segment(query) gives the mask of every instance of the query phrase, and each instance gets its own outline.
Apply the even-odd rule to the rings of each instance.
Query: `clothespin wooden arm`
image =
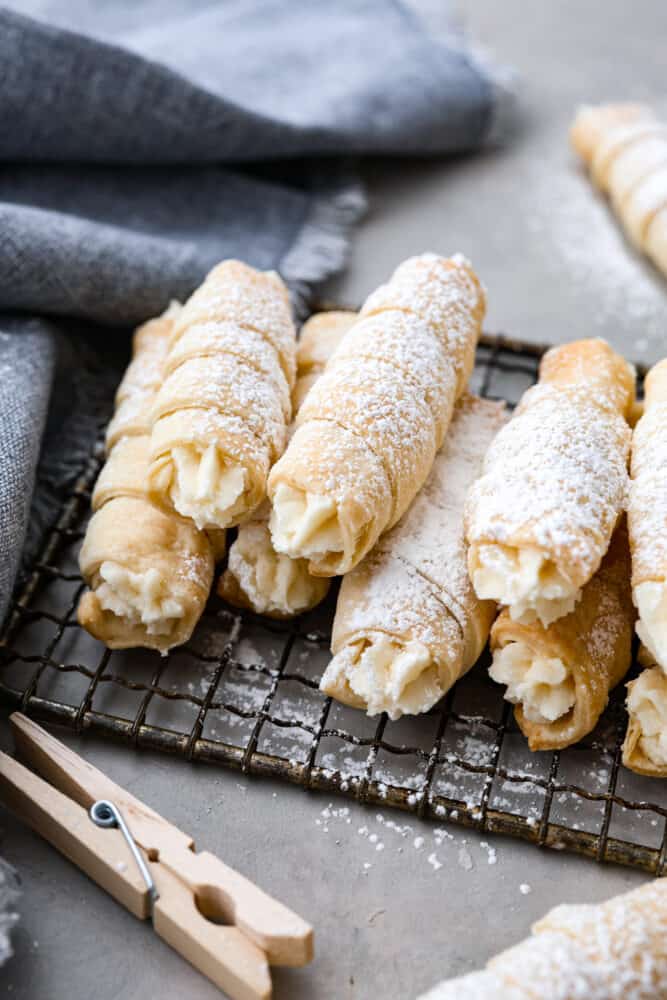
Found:
[[[92,822],[86,810],[4,753],[0,753],[0,798],[6,806],[88,875],[138,918],[145,919],[150,915],[150,902],[147,888],[129,848],[119,830],[101,829]]]
[[[209,852],[196,853],[175,848],[160,848],[159,855],[160,863],[167,868],[184,884],[190,887],[204,913],[212,918],[234,924],[263,950],[271,965],[303,966],[313,960],[313,929],[306,921]]]
[[[153,810],[113,781],[33,721],[20,713],[13,713],[10,718],[17,754],[44,778],[76,802],[88,809],[98,799],[111,800],[122,811],[136,841],[149,853],[154,842],[168,834],[169,843],[187,849],[193,846],[193,839],[175,827]]]
[[[209,919],[197,905],[197,898],[189,887],[173,874],[161,862],[150,865],[159,895],[154,905],[153,922],[155,932],[175,950],[234,1000],[268,1000],[273,993],[269,965],[265,953],[235,926],[220,926]]]
[[[99,800],[108,800],[126,825],[128,835],[147,863],[158,894],[152,909],[155,932],[235,1000],[267,1000],[271,995],[270,964],[301,966],[313,959],[313,932],[309,924],[208,852],[195,853],[192,839],[23,715],[16,713],[10,717],[18,751],[47,781],[41,779],[11,758],[0,754],[0,788],[12,809],[137,916],[146,917],[150,911],[150,892],[119,829],[101,829],[90,818],[86,809]]]

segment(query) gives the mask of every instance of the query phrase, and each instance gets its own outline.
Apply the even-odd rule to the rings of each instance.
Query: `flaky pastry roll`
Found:
[[[667,275],[667,126],[657,119],[649,107],[641,104],[609,104],[598,106],[585,106],[579,110],[571,130],[571,143],[589,169],[593,183],[608,196],[619,219],[632,243],[647,255],[662,272]]]
[[[440,984],[422,996],[421,1000],[664,1000],[667,996],[667,879],[660,878],[602,903],[558,905],[533,925],[531,937],[491,959],[485,969]]]
[[[525,393],[512,419],[496,438],[486,457],[482,476],[472,487],[465,510],[470,575],[478,596],[509,606],[511,617],[526,624],[539,619],[544,626],[569,613],[599,566],[626,501],[628,479],[627,468],[631,434],[626,418],[634,402],[635,370],[602,339],[576,341],[548,351],[541,361],[539,382]]]
[[[216,266],[183,307],[173,329],[165,367],[166,376],[154,402],[148,487],[151,497],[160,504],[192,519],[199,528],[220,529],[237,524],[257,507],[265,497],[268,469],[284,449],[291,412],[290,394],[295,371],[295,337],[287,291],[276,272],[263,273],[231,259]]]
[[[523,624],[513,619],[507,609],[503,610],[491,629],[491,649],[494,656],[489,676],[506,687],[505,698],[515,705],[515,717],[532,750],[559,749],[574,744],[593,729],[606,705],[611,689],[623,679],[631,664],[631,650],[634,616],[629,578],[629,550],[625,524],[621,521],[598,572],[584,587],[573,611],[546,626],[539,623]]]
[[[268,503],[264,503],[238,530],[238,534],[229,551],[228,566],[218,585],[218,594],[232,604],[275,618],[290,618],[315,606],[328,594],[329,578],[311,576],[307,560],[291,557],[274,549],[268,525],[270,510]],[[295,412],[321,373],[343,336],[355,321],[357,314],[353,312],[333,311],[313,315],[302,327],[297,347],[297,378],[293,393],[293,403]]]
[[[645,395],[644,413],[633,431],[631,458],[631,477],[628,505],[628,522],[632,560],[632,576],[633,598],[638,612],[637,633],[657,664],[667,671],[667,359],[652,367],[644,382]]]
[[[364,304],[359,320],[343,339],[330,363],[299,409],[295,433],[283,457],[275,465],[268,480],[272,509],[270,525],[275,549],[294,557],[307,558],[313,575],[330,576],[350,571],[407,509],[428,474],[447,427],[456,399],[461,395],[471,371],[485,305],[483,292],[469,263],[459,256],[448,259],[428,254],[401,263],[388,284],[377,289]]]
[[[647,665],[638,677],[627,685],[627,701],[628,723],[622,751],[622,763],[634,772],[650,777],[667,777],[667,676],[661,667],[652,663],[651,654],[643,647],[644,655],[639,657]]]
[[[321,690],[347,704],[366,709],[369,715],[387,712],[391,719],[427,711],[475,663],[485,645],[496,608],[494,602],[478,600],[468,579],[463,528],[463,509],[467,489],[479,471],[485,450],[506,419],[503,405],[466,395],[458,403],[445,440],[426,482],[401,521],[380,539],[373,551],[343,579],[331,637],[333,657],[321,681]]]
[[[167,313],[136,330],[132,361],[118,390],[116,411],[107,434],[109,453],[94,488],[92,501],[93,511],[79,556],[81,572],[89,588],[80,599],[77,616],[81,625],[111,648],[146,647],[165,653],[171,647],[187,641],[204,607],[213,580],[214,544],[189,521],[171,511],[157,508],[147,497],[146,476],[148,467],[151,405],[162,379],[161,373],[177,310],[171,306]],[[213,540],[219,553],[224,539],[218,534]]]

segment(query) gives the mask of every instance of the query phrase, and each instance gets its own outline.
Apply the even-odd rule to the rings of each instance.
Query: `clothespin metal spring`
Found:
[[[135,860],[141,874],[146,884],[150,900],[151,914],[155,903],[159,896],[154,880],[145,862],[140,850],[119,809],[109,800],[102,799],[97,801],[90,807],[89,814],[92,821],[101,828],[119,828]]]

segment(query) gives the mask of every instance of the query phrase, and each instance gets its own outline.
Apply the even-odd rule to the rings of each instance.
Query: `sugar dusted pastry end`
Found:
[[[223,529],[237,524],[264,500],[269,466],[283,451],[291,412],[290,393],[294,378],[296,342],[286,287],[274,272],[260,272],[237,261],[222,261],[184,305],[175,322],[165,366],[165,377],[154,402],[148,486],[152,500],[191,519],[200,529]]]
[[[606,705],[610,690],[623,679],[631,664],[631,644],[634,619],[629,580],[629,549],[625,525],[620,523],[597,574],[583,587],[581,598],[571,612],[546,626],[538,622],[527,624],[514,621],[506,609],[502,611],[491,629],[492,664],[489,671],[492,679],[506,686],[505,698],[515,705],[515,717],[532,750],[564,748],[576,742],[593,729]]]
[[[540,382],[525,393],[512,419],[499,434],[487,454],[482,475],[472,487],[466,507],[469,574],[479,598],[492,599],[509,608],[511,619],[526,625],[539,621],[544,627],[573,611],[585,586],[599,566],[627,499],[627,463],[631,433],[626,419],[634,404],[635,370],[604,341],[596,338],[567,344],[547,352],[540,366]]]
[[[467,260],[426,254],[401,263],[388,283],[369,295],[358,320],[344,338],[320,380],[310,390],[297,416],[297,429],[287,449],[270,473],[269,494],[273,508],[270,525],[274,546],[292,558],[308,558],[311,574],[326,576],[347,573],[363,558],[380,536],[401,518],[426,478],[448,426],[456,399],[463,392],[471,370],[485,306],[483,291]]]
[[[457,404],[448,434],[424,486],[401,521],[379,540],[374,550],[342,580],[332,634],[332,659],[323,676],[320,689],[347,704],[364,708],[371,716],[385,711],[391,718],[427,712],[477,660],[487,639],[496,608],[494,603],[477,599],[468,578],[463,530],[463,509],[467,487],[479,472],[484,452],[506,418],[503,405],[466,394]]]

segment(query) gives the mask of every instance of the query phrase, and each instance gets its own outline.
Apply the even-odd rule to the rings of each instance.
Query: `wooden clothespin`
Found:
[[[302,967],[313,959],[313,932],[310,925],[209,852],[196,853],[192,839],[101,773],[25,716],[15,712],[10,718],[18,753],[42,778],[5,754],[0,753],[0,796],[6,805],[141,920],[152,916],[155,932],[235,1000],[266,1000],[271,996],[270,964]]]

